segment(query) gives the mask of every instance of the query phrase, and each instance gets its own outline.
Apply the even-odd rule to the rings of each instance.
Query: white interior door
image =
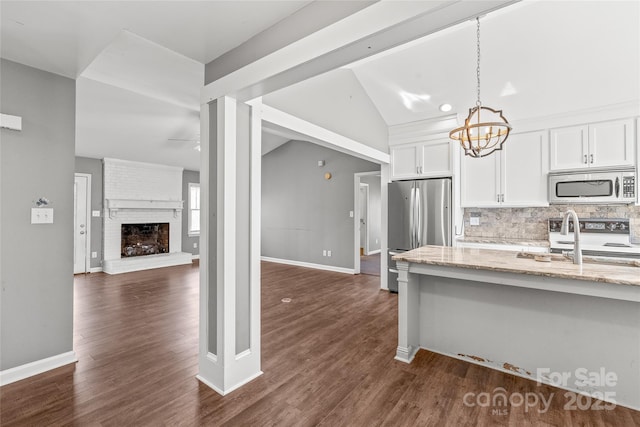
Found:
[[[89,203],[90,181],[90,175],[84,174],[76,174],[74,182],[74,274],[85,273],[89,271],[89,222],[90,216],[89,211],[90,207]]]

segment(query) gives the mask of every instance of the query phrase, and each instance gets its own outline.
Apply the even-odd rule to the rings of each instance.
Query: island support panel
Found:
[[[613,396],[617,403],[636,409],[640,408],[640,304],[636,301],[637,287],[498,272],[402,262],[398,262],[399,278],[399,342],[395,359],[410,363],[419,348],[425,349],[555,385],[570,390],[591,395]],[[616,376],[615,385],[598,384],[578,385],[581,374],[590,375],[594,373]],[[567,380],[554,381],[561,373]],[[609,292],[611,297],[603,296]]]

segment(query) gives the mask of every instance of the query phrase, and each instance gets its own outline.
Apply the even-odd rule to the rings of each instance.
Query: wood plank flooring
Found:
[[[640,426],[640,413],[619,406],[612,411],[564,410],[564,392],[524,379],[422,350],[410,366],[393,360],[397,343],[397,296],[380,290],[378,277],[364,275],[354,276],[263,262],[262,283],[262,364],[264,375],[223,398],[196,380],[197,367],[198,329],[198,267],[182,266],[111,276],[100,273],[75,277],[75,348],[79,362],[0,388],[0,425],[5,426],[87,425],[116,426],[291,426],[387,425],[392,426],[512,426]],[[555,394],[548,412],[516,405],[499,414],[491,407],[465,406],[465,393],[493,392],[499,386],[508,392]],[[293,299],[289,304],[280,301],[285,297]]]
[[[361,266],[360,267],[360,273],[369,275],[380,276],[380,259],[381,253],[370,255],[364,255],[360,257]]]

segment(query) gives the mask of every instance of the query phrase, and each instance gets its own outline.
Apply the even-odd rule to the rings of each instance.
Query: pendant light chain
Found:
[[[480,16],[476,17],[477,25],[477,29],[476,33],[477,39],[477,65],[476,69],[477,87],[477,99],[475,107],[469,109],[469,114],[464,121],[464,125],[450,131],[449,135],[451,139],[459,142],[465,154],[471,157],[478,158],[487,156],[498,150],[502,150],[502,146],[507,139],[512,128],[502,113],[502,110],[498,110],[481,105],[481,87],[480,68],[481,60],[480,37]]]
[[[477,106],[481,106],[480,94],[480,58],[480,18],[478,17],[476,18],[477,22],[477,100],[476,104]]]

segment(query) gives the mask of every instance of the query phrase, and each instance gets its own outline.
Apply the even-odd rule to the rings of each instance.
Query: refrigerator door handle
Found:
[[[422,224],[423,220],[422,216],[421,197],[421,192],[419,186],[416,190],[416,224],[416,247],[422,246],[421,238],[422,236]]]
[[[414,249],[415,233],[415,193],[416,189],[412,186],[410,193],[410,198],[409,221],[409,229],[410,245],[410,249]]]

